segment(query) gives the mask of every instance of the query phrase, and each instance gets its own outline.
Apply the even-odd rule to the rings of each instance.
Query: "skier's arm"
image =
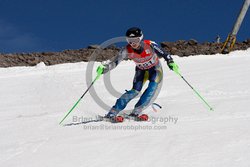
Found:
[[[113,69],[123,60],[127,58],[127,54],[126,49],[122,49],[119,53],[114,59],[114,60],[111,61],[106,64],[102,64],[104,65],[103,74],[108,72],[109,71]]]
[[[152,40],[151,45],[154,51],[157,55],[157,56],[161,58],[162,56],[166,61],[167,63],[169,68],[174,71],[174,72],[179,73],[179,68],[177,64],[173,61],[173,59],[170,54],[169,54],[155,43],[155,41],[154,43]]]
[[[151,45],[154,51],[157,55],[158,57],[162,58],[162,57],[166,60],[167,64],[174,62],[173,59],[170,54],[169,54],[155,43],[155,41],[154,43],[152,40]]]

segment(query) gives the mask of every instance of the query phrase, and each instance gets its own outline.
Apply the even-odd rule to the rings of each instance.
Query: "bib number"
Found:
[[[148,69],[152,67],[158,63],[158,59],[157,56],[152,56],[152,58],[146,62],[142,63],[137,63],[138,68],[143,69]]]

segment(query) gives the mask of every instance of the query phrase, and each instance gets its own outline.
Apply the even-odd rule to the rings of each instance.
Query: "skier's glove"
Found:
[[[97,69],[98,70],[96,70],[98,75],[104,74],[108,72],[108,65],[99,65]]]
[[[173,62],[169,63],[168,64],[169,68],[175,72],[177,74],[179,74],[179,68],[177,64]]]

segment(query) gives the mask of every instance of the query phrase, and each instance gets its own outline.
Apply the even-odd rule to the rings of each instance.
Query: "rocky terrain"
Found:
[[[92,45],[88,47],[76,50],[66,50],[59,52],[50,52],[28,53],[24,53],[2,54],[0,52],[0,67],[26,66],[34,66],[39,63],[43,62],[47,65],[51,65],[63,63],[70,63],[84,61],[89,61],[90,56],[91,56],[98,46],[96,45]],[[220,53],[223,43],[216,43],[210,42],[200,43],[193,39],[187,41],[181,40],[174,42],[162,42],[160,45],[172,55],[177,55],[183,57],[183,56],[200,55],[200,54],[207,55],[213,54]],[[113,46],[102,50],[98,50],[98,55],[96,60],[101,61],[106,60],[115,56],[119,52],[120,48]],[[233,50],[245,50],[250,47],[250,38],[242,42],[236,42],[234,46]]]

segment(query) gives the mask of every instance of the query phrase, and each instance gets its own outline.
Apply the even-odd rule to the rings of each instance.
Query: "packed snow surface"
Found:
[[[167,167],[250,167],[250,145],[250,50],[233,52],[228,55],[204,55],[181,58],[173,56],[175,61],[179,66],[181,73],[185,78],[205,99],[215,109],[211,112],[207,107],[184,81],[167,67],[166,63],[162,61],[164,72],[163,86],[155,102],[162,106],[162,110],[155,106],[156,113],[150,105],[145,111],[150,117],[149,122],[138,122],[126,120],[124,123],[116,124],[95,121],[97,115],[105,115],[107,111],[95,99],[91,94],[87,93],[69,116],[59,125],[60,121],[81,96],[87,88],[86,75],[87,63],[77,63],[46,66],[42,63],[34,67],[24,67],[2,68],[0,70],[0,167],[98,167],[103,166],[118,167]],[[106,104],[111,107],[115,102],[119,94],[131,89],[134,72],[134,63],[130,61],[124,61],[110,73],[112,88],[117,91],[115,95],[109,92],[104,83],[103,76],[98,80],[91,89],[96,91],[98,97]],[[126,109],[132,109],[138,98],[131,101]],[[95,68],[100,63],[95,63]]]

